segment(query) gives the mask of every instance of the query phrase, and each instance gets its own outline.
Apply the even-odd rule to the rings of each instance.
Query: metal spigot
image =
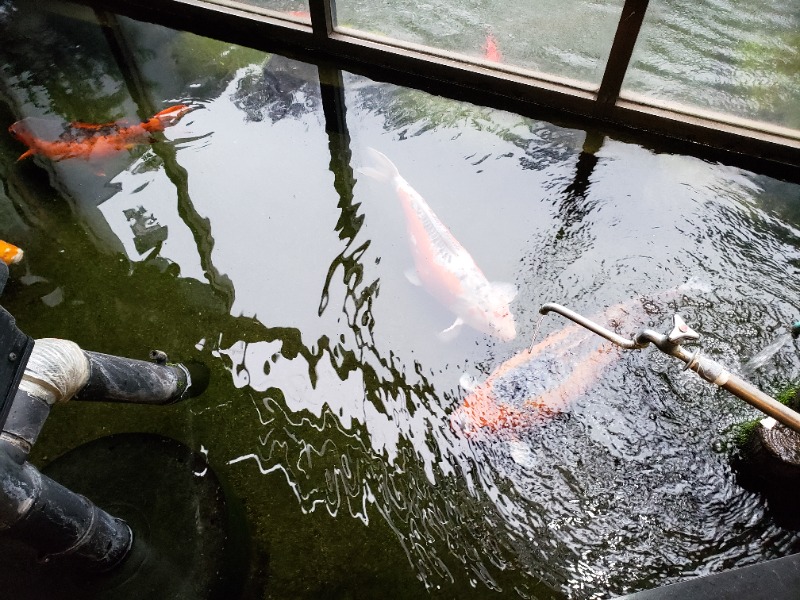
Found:
[[[689,327],[685,322],[680,315],[676,314],[673,317],[673,329],[668,335],[668,341],[673,344],[678,345],[685,343],[699,340],[700,334]]]

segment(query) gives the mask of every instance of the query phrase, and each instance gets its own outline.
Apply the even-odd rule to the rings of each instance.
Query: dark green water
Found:
[[[0,118],[3,128],[24,117],[99,123],[143,119],[174,103],[197,107],[154,142],[101,161],[30,159],[16,162],[25,147],[8,135],[0,136],[0,237],[24,247],[27,259],[15,267],[2,301],[28,335],[72,339],[87,349],[142,358],[157,347],[177,360],[202,360],[213,370],[210,388],[199,398],[168,408],[75,404],[56,407],[35,450],[39,466],[85,441],[116,432],[139,431],[167,434],[203,453],[245,506],[253,542],[248,598],[496,597],[602,598],[797,552],[797,533],[776,520],[763,498],[739,485],[728,459],[734,424],[758,416],[742,402],[713,389],[652,349],[620,356],[558,416],[537,426],[466,438],[449,428],[449,417],[465,396],[458,383],[465,373],[479,380],[530,343],[541,303],[555,300],[590,316],[630,298],[693,283],[682,293],[649,307],[646,325],[665,331],[676,309],[703,335],[702,349],[737,372],[797,319],[800,220],[798,186],[741,170],[403,89],[344,73],[341,89],[320,86],[317,66],[58,3],[44,7],[0,2]],[[371,146],[387,154],[491,279],[516,284],[517,339],[503,343],[468,328],[448,343],[436,336],[453,321],[450,313],[403,275],[411,263],[402,213],[392,189],[360,174]],[[771,394],[800,373],[797,349],[788,342],[750,377]],[[347,132],[334,130],[324,107],[344,98]],[[566,325],[553,316],[543,322],[539,340]]]

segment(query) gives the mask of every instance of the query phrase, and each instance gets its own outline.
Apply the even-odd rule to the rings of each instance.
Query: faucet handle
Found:
[[[673,330],[668,334],[667,338],[669,342],[675,345],[679,345],[686,342],[696,341],[700,338],[699,334],[688,326],[678,313],[673,316]]]

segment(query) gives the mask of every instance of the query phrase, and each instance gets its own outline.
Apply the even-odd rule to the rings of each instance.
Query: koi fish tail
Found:
[[[382,153],[370,147],[366,150],[373,162],[373,166],[359,168],[358,172],[381,182],[385,182],[390,181],[400,176],[397,168],[391,160]]]
[[[173,125],[182,117],[191,110],[191,107],[184,105],[176,105],[167,108],[157,113],[149,120],[142,124],[142,127],[149,132],[162,131],[166,127]]]

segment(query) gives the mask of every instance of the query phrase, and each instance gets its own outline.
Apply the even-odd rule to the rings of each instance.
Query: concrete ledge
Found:
[[[789,556],[717,574],[711,575],[636,593],[619,598],[618,600],[758,600],[797,600],[800,596],[800,553]]]

